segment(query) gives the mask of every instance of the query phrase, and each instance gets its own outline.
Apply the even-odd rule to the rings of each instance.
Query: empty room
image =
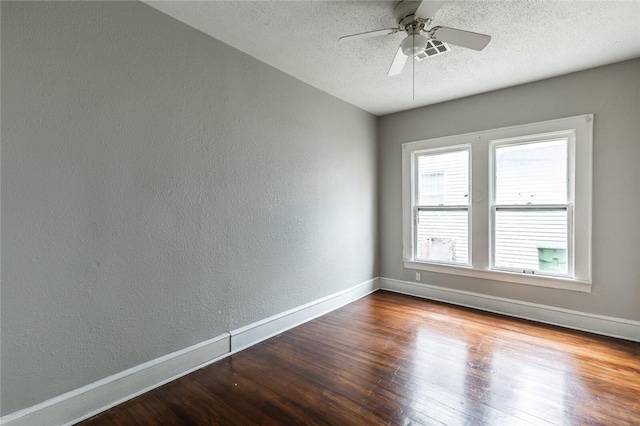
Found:
[[[213,425],[640,425],[640,1],[319,1],[0,1],[1,234],[0,341],[0,424],[8,426]]]

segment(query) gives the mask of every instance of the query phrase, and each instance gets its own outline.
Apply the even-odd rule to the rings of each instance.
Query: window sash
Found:
[[[491,209],[491,222],[490,243],[491,247],[490,266],[492,270],[518,273],[534,275],[543,275],[554,277],[563,277],[574,278],[575,272],[574,268],[573,237],[573,206],[570,204],[541,204],[539,205],[493,205]],[[496,251],[497,247],[496,240],[496,217],[498,211],[510,211],[514,212],[537,211],[553,212],[562,211],[566,214],[567,267],[567,273],[556,273],[544,271],[537,269],[529,269],[518,267],[509,267],[496,265]]]
[[[497,204],[497,198],[498,194],[497,187],[498,180],[497,171],[497,153],[500,148],[515,147],[548,143],[563,140],[566,144],[566,177],[564,182],[566,193],[566,202],[570,203],[573,196],[573,187],[571,177],[574,169],[572,160],[573,154],[573,135],[572,131],[560,131],[542,137],[538,135],[524,136],[508,139],[493,141],[491,143],[491,167],[492,169],[490,185],[492,194],[491,199],[493,204]],[[515,205],[526,205],[537,204],[535,200],[526,203],[514,204]]]
[[[467,178],[467,194],[470,194],[467,198],[468,205],[472,204],[470,198],[471,180],[471,147],[467,144],[460,145],[442,148],[435,148],[416,151],[413,151],[411,155],[412,159],[411,164],[412,186],[412,196],[411,205],[416,206],[420,205],[420,187],[422,176],[419,170],[419,160],[421,157],[465,151],[468,153]],[[433,170],[435,171],[424,173],[426,174],[437,173],[443,173],[443,193],[445,196],[444,202],[440,206],[450,207],[446,203],[446,173],[442,170]]]
[[[471,146],[467,144],[451,146],[441,148],[434,148],[422,150],[416,150],[411,153],[411,191],[412,197],[411,204],[413,208],[411,213],[412,219],[411,231],[412,239],[410,250],[411,252],[411,259],[422,262],[459,266],[470,265],[472,260],[471,247],[471,211],[470,207],[471,203],[471,163],[472,159]],[[422,211],[459,211],[462,210],[467,210],[467,262],[450,262],[427,259],[418,259],[418,233],[419,213]],[[462,205],[447,205],[445,198],[445,203],[438,205],[421,205],[420,185],[422,181],[423,174],[420,173],[419,166],[420,157],[458,152],[467,151],[467,200],[468,204]],[[435,170],[424,174],[437,173],[443,173],[443,180],[444,190],[446,193],[446,173],[442,170]]]
[[[412,250],[413,250],[412,259],[422,262],[450,265],[465,266],[471,265],[471,252],[470,229],[470,223],[471,219],[469,206],[464,205],[464,206],[459,205],[457,206],[415,206],[414,211],[414,226]],[[467,213],[466,231],[467,243],[466,251],[467,253],[467,257],[466,261],[448,261],[432,259],[420,258],[418,256],[418,252],[419,240],[418,242],[419,233],[418,229],[419,225],[420,212],[458,212],[462,211]]]

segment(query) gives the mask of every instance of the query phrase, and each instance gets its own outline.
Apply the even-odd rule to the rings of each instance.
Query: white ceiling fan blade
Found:
[[[363,39],[373,37],[393,34],[400,31],[400,28],[390,28],[377,30],[343,36],[338,39],[339,41]]]
[[[403,53],[401,45],[397,51],[389,70],[387,76],[393,76],[397,75],[401,73],[408,57]]]
[[[422,19],[427,19],[432,18],[445,2],[446,1],[441,1],[423,0],[418,7],[415,13],[415,16]]]
[[[490,41],[492,36],[468,31],[445,27],[434,27],[430,32],[431,37],[439,41],[452,44],[479,51],[483,50]]]

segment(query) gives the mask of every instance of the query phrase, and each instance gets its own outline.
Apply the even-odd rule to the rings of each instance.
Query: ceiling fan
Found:
[[[427,29],[432,22],[437,11],[441,8],[445,1],[432,1],[428,0],[416,1],[403,0],[397,4],[394,10],[394,16],[397,23],[397,27],[364,32],[340,37],[338,41],[354,40],[393,34],[404,31],[407,35],[400,44],[388,72],[387,76],[393,76],[401,73],[409,56],[420,60],[449,50],[447,43],[479,51],[485,48],[492,36],[448,27],[437,26]]]

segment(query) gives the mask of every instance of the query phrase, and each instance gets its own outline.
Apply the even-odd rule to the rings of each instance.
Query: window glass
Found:
[[[443,262],[464,263],[468,263],[468,212],[465,208],[464,210],[434,210],[420,211],[418,215],[417,234],[417,245],[416,250],[418,259]]]
[[[419,179],[418,198],[419,205],[468,205],[469,171],[469,150],[460,150],[441,153],[425,154],[418,156],[417,166]]]
[[[568,156],[566,139],[560,140],[501,146],[497,146],[495,165],[496,169],[495,196],[495,203],[505,205],[550,204],[563,204],[567,202],[567,188],[568,184],[567,163]]]
[[[501,268],[518,270],[522,272],[537,271],[550,274],[567,274],[567,211],[563,209],[535,210],[523,209],[521,210],[497,210],[495,221],[495,256],[494,263],[496,267]]]
[[[554,275],[566,275],[568,271],[567,259],[568,245],[568,139],[558,139],[545,141],[522,143],[514,142],[507,145],[497,145],[495,149],[495,191],[494,244],[493,251],[495,268],[511,270],[526,273],[542,273]]]

